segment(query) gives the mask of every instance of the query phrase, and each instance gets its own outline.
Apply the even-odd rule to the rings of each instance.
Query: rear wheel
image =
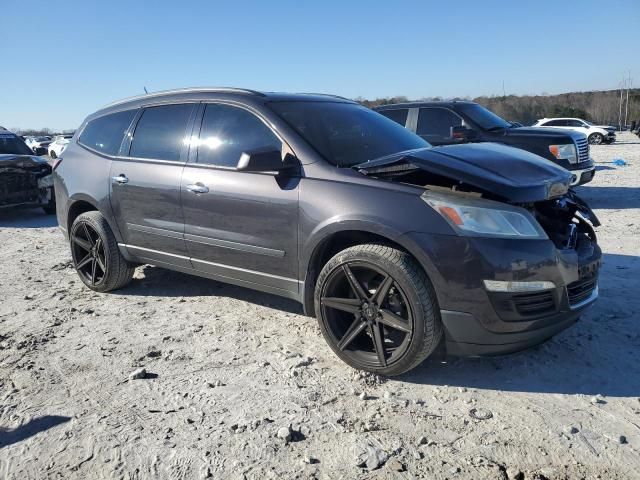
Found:
[[[121,288],[130,282],[134,272],[134,266],[128,263],[121,254],[118,248],[116,240],[105,218],[98,211],[91,211],[79,215],[73,223],[70,233],[70,243],[74,266],[83,283],[94,291],[105,292]]]
[[[602,134],[598,133],[592,133],[588,138],[588,140],[589,144],[596,145],[603,143],[604,138]]]
[[[337,254],[324,266],[318,278],[315,291],[315,303],[316,313],[323,335],[333,350],[341,359],[354,368],[389,376],[401,374],[418,365],[436,349],[442,336],[442,328],[434,290],[425,273],[410,255],[393,247],[381,244],[367,244],[351,247]]]
[[[57,157],[56,152],[52,150],[49,153],[49,154],[52,159],[56,159]]]

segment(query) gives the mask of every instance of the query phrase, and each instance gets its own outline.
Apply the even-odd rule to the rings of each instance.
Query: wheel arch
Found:
[[[314,317],[314,293],[317,278],[324,265],[338,252],[355,245],[370,243],[384,243],[406,252],[413,257],[424,271],[435,287],[436,283],[434,276],[439,278],[439,274],[428,256],[402,232],[386,227],[381,229],[381,224],[377,222],[373,223],[358,221],[345,224],[341,222],[340,227],[326,228],[321,235],[317,234],[314,239],[305,249],[303,272],[304,283],[301,298],[305,315]],[[435,288],[437,298],[438,288]]]
[[[99,204],[100,203],[88,195],[79,193],[69,198],[67,212],[66,225],[67,231],[70,234],[73,223],[77,217],[83,213],[90,211],[97,211],[101,213],[106,220],[109,226],[119,243],[121,241],[120,232],[112,222],[110,216],[100,208]]]

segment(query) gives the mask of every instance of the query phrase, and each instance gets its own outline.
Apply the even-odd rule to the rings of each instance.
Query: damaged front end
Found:
[[[358,165],[354,169],[368,176],[424,188],[422,199],[448,223],[456,235],[435,239],[433,234],[412,234],[413,238],[426,253],[439,273],[437,287],[448,352],[455,355],[481,355],[512,352],[542,342],[575,321],[581,312],[598,297],[597,282],[601,256],[594,228],[601,224],[589,206],[570,189],[571,173],[539,157],[513,148],[494,145],[465,145],[409,151]]]
[[[48,206],[54,202],[52,170],[46,160],[36,157],[24,155],[11,155],[5,154],[0,156],[0,208],[9,208],[21,206]]]

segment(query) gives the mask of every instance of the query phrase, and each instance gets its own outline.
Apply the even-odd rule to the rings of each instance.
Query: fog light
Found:
[[[485,287],[488,291],[497,292],[529,292],[554,289],[556,288],[555,283],[548,281],[531,281],[527,282],[517,281],[509,281],[483,280]]]

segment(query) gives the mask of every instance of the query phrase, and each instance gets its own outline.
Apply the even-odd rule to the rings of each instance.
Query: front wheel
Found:
[[[97,211],[91,211],[79,215],[74,221],[70,231],[70,244],[74,266],[80,278],[86,286],[95,291],[106,292],[123,287],[133,278],[134,266],[128,263],[118,249],[117,241],[104,217]]]
[[[435,292],[425,272],[409,254],[384,244],[364,244],[345,249],[329,260],[320,273],[315,290],[315,309],[322,333],[331,348],[341,359],[354,368],[388,376],[399,375],[417,366],[436,349],[442,336],[442,327]]]
[[[598,133],[592,133],[588,138],[588,140],[589,144],[594,145],[598,145],[603,143],[604,138],[602,134]]]
[[[56,159],[57,157],[56,153],[54,153],[56,152],[52,150],[49,152],[49,156],[53,159]]]

